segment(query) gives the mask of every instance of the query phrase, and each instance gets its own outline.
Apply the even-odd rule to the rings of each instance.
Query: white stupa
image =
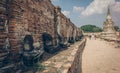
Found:
[[[103,25],[103,31],[101,35],[101,38],[108,40],[116,40],[117,39],[116,32],[114,28],[114,23],[112,19],[112,18],[109,7],[108,6],[108,10],[106,20]]]

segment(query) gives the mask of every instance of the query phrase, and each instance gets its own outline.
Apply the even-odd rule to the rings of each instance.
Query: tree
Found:
[[[114,26],[114,29],[117,31],[119,31],[120,28],[118,26]]]
[[[103,30],[101,28],[94,25],[92,25],[88,24],[88,25],[81,26],[81,29],[85,32],[101,32]]]

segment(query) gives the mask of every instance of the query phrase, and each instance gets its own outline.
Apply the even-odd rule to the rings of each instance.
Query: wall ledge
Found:
[[[83,50],[85,45],[86,39],[82,39],[81,41],[77,42],[69,47],[68,48],[67,50],[62,51],[54,56],[50,58],[46,61],[43,62],[42,65],[45,66],[45,70],[44,70],[41,72],[36,72],[39,73],[80,73],[81,70],[79,68],[82,66],[78,66],[82,64],[81,63],[82,58],[81,60],[82,52]],[[78,69],[76,71],[76,66]]]

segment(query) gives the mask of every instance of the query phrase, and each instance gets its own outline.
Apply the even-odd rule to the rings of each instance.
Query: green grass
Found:
[[[45,65],[44,67],[41,63],[37,63],[33,66],[33,70],[34,69],[38,71],[42,71],[45,70]]]

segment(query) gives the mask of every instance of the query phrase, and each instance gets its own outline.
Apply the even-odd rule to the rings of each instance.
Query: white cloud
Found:
[[[70,16],[70,11],[62,11],[62,12],[65,16],[69,18]]]
[[[80,12],[84,10],[84,7],[73,6],[73,12]]]
[[[89,4],[91,5],[88,5],[84,11],[83,10],[81,14],[84,16],[89,16],[95,14],[100,14],[104,13],[104,12],[109,5],[115,3],[115,0],[94,0],[94,1]]]
[[[114,10],[116,12],[120,12],[120,2],[115,2],[112,6],[112,10]]]
[[[53,2],[59,2],[59,0],[50,0]]]

